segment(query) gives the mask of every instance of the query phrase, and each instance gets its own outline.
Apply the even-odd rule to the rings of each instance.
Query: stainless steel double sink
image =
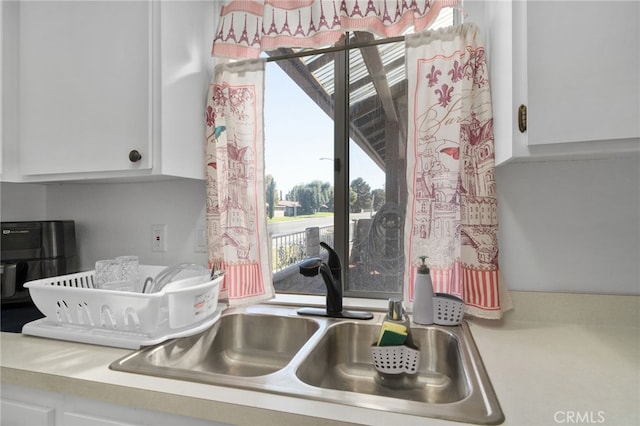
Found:
[[[143,348],[111,364],[110,368],[120,371],[260,391],[413,415],[479,424],[500,424],[505,419],[466,322],[454,327],[412,325],[411,330],[414,343],[420,350],[420,367],[416,375],[380,375],[373,366],[370,348],[377,338],[385,314],[377,312],[372,320],[354,320],[301,316],[292,308],[269,305],[257,305],[252,307],[227,309],[219,320],[210,329],[193,336],[174,339],[154,346]]]

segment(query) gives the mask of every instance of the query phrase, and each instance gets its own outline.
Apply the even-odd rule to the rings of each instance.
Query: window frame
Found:
[[[382,300],[391,297],[402,297],[402,288],[397,292],[384,292],[353,290],[348,290],[347,281],[349,277],[349,251],[350,219],[349,192],[350,188],[349,173],[350,118],[349,113],[349,55],[351,50],[377,46],[384,44],[403,42],[404,36],[393,37],[351,42],[350,33],[345,33],[344,42],[334,46],[321,49],[306,49],[299,52],[280,54],[276,51],[268,53],[267,63],[322,54],[334,53],[334,107],[333,111],[334,135],[334,249],[342,261],[342,288],[344,297],[360,301],[367,300],[374,305],[378,305]],[[281,301],[293,299],[316,298],[320,296],[306,295],[302,293],[277,293],[277,300]],[[452,10],[451,25],[457,25],[463,22],[462,16],[459,10]]]
[[[362,299],[387,299],[391,297],[401,297],[402,289],[396,292],[384,292],[353,290],[349,290],[346,284],[349,279],[349,270],[348,265],[349,255],[350,215],[349,195],[350,189],[349,172],[350,160],[349,153],[350,141],[349,86],[350,82],[349,67],[349,59],[350,51],[380,45],[404,42],[403,36],[362,41],[350,42],[350,33],[346,33],[343,44],[321,49],[310,49],[294,53],[280,54],[276,52],[268,52],[273,55],[267,58],[267,62],[276,62],[323,54],[332,54],[332,60],[334,64],[334,96],[333,111],[334,133],[333,137],[334,165],[334,249],[342,261],[342,288],[344,296]]]

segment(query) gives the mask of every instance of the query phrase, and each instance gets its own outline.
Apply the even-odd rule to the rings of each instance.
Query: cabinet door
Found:
[[[64,426],[136,426],[131,423],[125,423],[117,420],[109,419],[81,413],[66,412],[62,414]]]
[[[52,426],[55,424],[55,408],[24,402],[13,401],[8,399],[1,398],[0,421],[1,425],[11,425],[18,426],[22,425],[29,426],[35,425]]]
[[[640,138],[640,127],[637,120],[640,115],[640,3],[635,1],[527,1],[527,18],[528,145],[536,145],[569,142]]]
[[[29,1],[20,3],[20,72],[19,117],[20,163],[21,173],[25,175],[146,169],[151,167],[152,118],[151,1]],[[143,156],[139,162],[130,162],[129,157],[130,150],[137,150]]]
[[[4,9],[5,7],[3,3],[0,3],[0,176],[2,176],[3,156],[3,138],[4,134],[3,127],[3,116],[4,96],[3,92],[4,86],[4,80],[3,71],[5,59],[4,49],[4,27],[5,23],[4,18]]]

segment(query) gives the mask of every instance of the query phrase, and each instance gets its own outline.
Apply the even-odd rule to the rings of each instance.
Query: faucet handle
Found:
[[[318,275],[320,267],[323,261],[319,258],[309,258],[299,264],[299,272],[304,276],[309,277],[313,277]]]

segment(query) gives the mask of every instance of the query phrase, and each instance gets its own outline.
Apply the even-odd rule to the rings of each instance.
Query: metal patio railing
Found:
[[[321,240],[333,247],[334,241],[334,237],[333,226],[327,226],[323,227],[311,227],[307,228],[303,231],[287,234],[275,235],[271,237],[272,241],[272,269],[274,273],[301,261],[308,257],[316,256],[320,256],[320,248],[319,244]]]

